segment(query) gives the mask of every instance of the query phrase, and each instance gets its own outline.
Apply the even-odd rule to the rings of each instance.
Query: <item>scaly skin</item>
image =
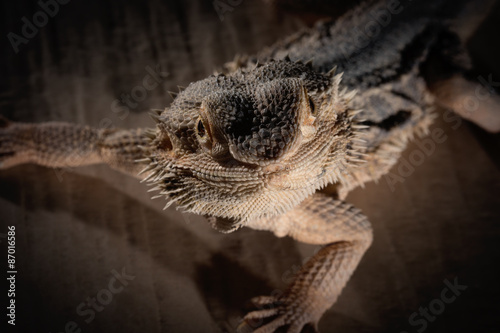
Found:
[[[300,332],[306,324],[316,328],[322,314],[334,304],[373,239],[370,224],[359,210],[342,201],[352,188],[380,178],[396,161],[414,134],[425,135],[433,118],[431,110],[437,102],[449,107],[453,100],[449,74],[458,75],[465,67],[460,39],[432,16],[434,7],[412,17],[408,11],[399,17],[394,16],[390,27],[361,49],[349,44],[351,29],[371,20],[363,13],[384,7],[376,2],[372,7],[362,6],[336,22],[323,23],[310,30],[303,31],[253,57],[242,57],[227,65],[224,72],[193,83],[178,95],[170,107],[153,113],[156,128],[135,130],[101,130],[63,123],[25,124],[0,120],[0,169],[31,162],[50,167],[61,167],[100,163],[137,176],[150,183],[157,194],[186,211],[205,215],[212,226],[223,232],[231,232],[243,226],[274,232],[279,237],[290,236],[301,242],[326,245],[302,269],[281,296],[254,298],[258,310],[248,313],[240,327],[240,331],[273,332],[286,325],[289,332]],[[443,75],[428,75],[428,65],[437,62],[452,62]],[[499,106],[490,101],[477,112],[483,116]],[[318,192],[330,184],[335,189],[332,197]],[[302,63],[315,54],[315,63]],[[477,86],[460,87],[472,92]],[[491,130],[499,130],[489,122]]]
[[[312,244],[330,244],[323,248],[311,259],[307,262],[297,274],[294,280],[282,294],[274,297],[258,297],[252,300],[258,309],[248,314],[240,327],[240,331],[248,331],[248,328],[255,328],[263,323],[264,318],[273,317],[272,321],[258,328],[256,332],[272,332],[279,327],[286,325],[290,325],[288,332],[300,332],[303,326],[308,324],[317,330],[317,324],[323,313],[334,304],[346,283],[372,241],[372,230],[369,221],[360,211],[349,204],[332,198],[320,193],[316,193],[305,200],[293,210],[276,218],[266,218],[250,222],[248,226],[255,229],[271,230],[278,236],[288,235],[299,241]]]

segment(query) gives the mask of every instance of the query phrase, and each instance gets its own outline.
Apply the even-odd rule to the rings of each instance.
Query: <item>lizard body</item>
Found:
[[[286,325],[291,332],[299,332],[307,325],[317,326],[322,314],[331,307],[372,241],[371,227],[366,217],[357,209],[343,200],[352,188],[380,178],[395,163],[409,140],[416,134],[424,135],[433,119],[433,106],[442,102],[432,85],[445,80],[431,78],[427,66],[434,61],[451,63],[443,75],[446,79],[466,69],[460,38],[439,20],[440,1],[427,9],[416,6],[417,12],[394,13],[391,24],[372,36],[362,47],[352,42],[352,31],[373,21],[366,13],[385,8],[385,2],[368,2],[336,21],[321,23],[312,29],[304,30],[254,56],[246,57],[228,64],[223,72],[191,84],[177,96],[169,107],[152,114],[157,127],[137,130],[103,130],[63,123],[26,124],[3,121],[0,125],[0,168],[28,162],[54,167],[78,166],[84,164],[105,163],[117,169],[140,177],[171,204],[188,211],[207,216],[213,227],[224,232],[231,232],[243,226],[274,232],[278,237],[289,236],[303,242],[326,245],[302,269],[283,295],[260,297],[253,300],[258,309],[246,316],[240,330],[253,329],[257,332],[272,332]],[[334,187],[334,195],[328,196],[319,192],[329,185]]]

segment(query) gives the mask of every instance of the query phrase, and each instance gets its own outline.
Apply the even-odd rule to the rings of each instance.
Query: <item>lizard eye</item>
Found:
[[[210,130],[207,126],[205,126],[204,122],[201,116],[200,116],[197,121],[195,128],[195,133],[198,140],[202,147],[207,150],[210,151],[212,150],[212,140]]]
[[[309,105],[311,110],[311,114],[313,114],[314,116],[315,110],[315,105],[312,99],[312,98],[309,97]]]
[[[206,131],[205,127],[201,118],[201,116],[198,120],[196,127],[196,132],[199,137],[203,139],[204,138],[205,138],[207,134]]]

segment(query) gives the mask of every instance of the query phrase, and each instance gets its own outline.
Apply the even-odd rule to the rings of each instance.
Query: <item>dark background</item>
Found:
[[[249,298],[285,288],[286,277],[318,248],[297,243],[288,238],[276,239],[272,234],[245,229],[226,236],[211,229],[203,218],[169,209],[162,212],[163,200],[151,201],[145,187],[132,178],[101,166],[56,171],[30,164],[0,171],[0,238],[2,271],[5,271],[7,225],[17,226],[16,330],[20,332],[63,332],[66,324],[73,320],[83,332],[233,332]],[[166,92],[206,76],[238,54],[253,53],[304,26],[300,17],[276,10],[258,1],[245,0],[221,21],[211,1],[70,1],[15,54],[7,38],[8,32],[21,33],[23,15],[31,20],[40,7],[35,1],[2,2],[0,81],[0,114],[16,121],[37,122],[56,120],[99,126],[106,124],[126,128],[152,125],[145,111],[168,106],[171,100]],[[432,128],[442,128],[447,138],[407,179],[392,190],[385,179],[349,194],[348,200],[361,208],[374,224],[375,240],[334,307],[326,313],[320,323],[321,332],[418,332],[408,321],[412,313],[441,297],[445,279],[467,285],[467,289],[426,327],[426,332],[497,332],[499,328],[500,196],[500,136],[488,133],[465,121],[455,129],[440,116]],[[500,81],[499,49],[500,11],[498,4],[468,46],[480,75]],[[135,276],[89,324],[75,310],[80,304],[107,288],[114,271],[123,271]],[[158,65],[170,75],[138,105],[117,113],[112,101],[140,86],[148,70]],[[419,147],[413,143],[407,149],[403,158]],[[339,1],[339,13],[348,6],[348,1]],[[7,287],[1,287],[2,302],[6,299]],[[8,321],[2,312],[0,328]]]

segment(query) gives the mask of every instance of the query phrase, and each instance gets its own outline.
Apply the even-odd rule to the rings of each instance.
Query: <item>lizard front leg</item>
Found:
[[[250,331],[254,328],[254,333],[274,332],[281,327],[288,326],[288,332],[300,332],[305,325],[311,325],[317,332],[317,324],[324,312],[333,305],[372,241],[372,231],[370,223],[362,213],[351,205],[342,201],[336,200],[325,195],[317,193],[307,199],[293,210],[279,217],[259,220],[248,225],[255,229],[262,229],[274,231],[278,236],[288,235],[299,241],[314,244],[328,244],[304,265],[282,295],[274,297],[258,297],[252,300],[259,309],[247,314],[239,328],[240,332]]]
[[[53,168],[74,167],[100,163],[104,163],[123,172],[137,176],[137,174],[144,166],[134,162],[142,157],[141,145],[146,145],[148,141],[144,133],[144,129],[133,130],[101,129],[61,122],[49,122],[36,124],[11,122],[4,118],[0,118],[0,170],[24,163],[33,163]]]

